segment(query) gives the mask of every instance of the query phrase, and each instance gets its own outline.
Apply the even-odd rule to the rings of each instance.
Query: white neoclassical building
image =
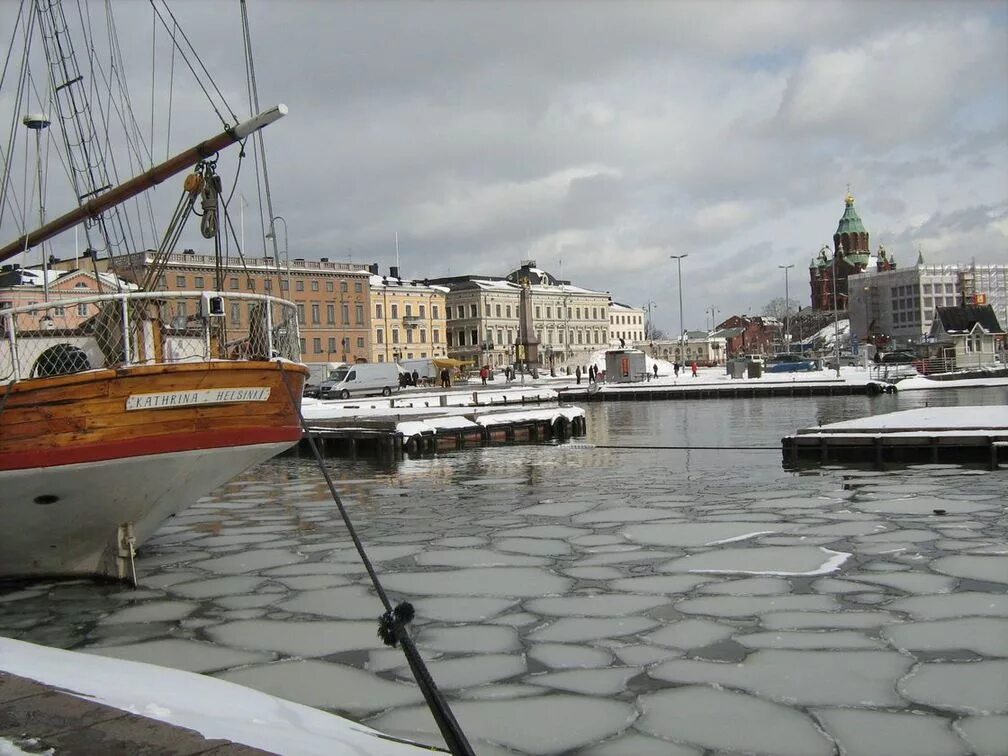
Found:
[[[539,364],[544,368],[573,371],[579,364],[585,371],[593,354],[610,346],[610,294],[576,286],[536,267],[534,261],[527,261],[519,268],[504,278],[471,275],[437,279],[429,282],[446,288],[446,331],[449,356],[472,363],[502,367],[515,362],[515,346],[518,336],[521,281],[528,281],[532,302],[532,327],[539,341]]]
[[[645,340],[645,319],[644,310],[616,302],[611,302],[609,310],[609,345],[614,348],[631,347],[643,344]]]

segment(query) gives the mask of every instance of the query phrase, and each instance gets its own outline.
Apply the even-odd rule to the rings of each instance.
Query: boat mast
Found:
[[[0,262],[50,239],[86,219],[97,219],[103,212],[120,204],[190,167],[230,145],[243,140],[251,134],[286,115],[287,106],[280,104],[254,117],[237,125],[180,153],[145,172],[83,203],[77,208],[0,248]]]

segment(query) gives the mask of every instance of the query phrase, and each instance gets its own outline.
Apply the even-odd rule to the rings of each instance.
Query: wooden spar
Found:
[[[277,120],[287,114],[287,106],[280,104],[255,117],[206,140],[139,175],[87,201],[77,208],[0,248],[0,262],[37,245],[59,234],[88,218],[96,218],[109,209],[145,191],[226,147],[242,140],[252,133]]]

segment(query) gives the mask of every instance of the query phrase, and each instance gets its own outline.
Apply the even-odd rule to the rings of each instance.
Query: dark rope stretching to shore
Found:
[[[562,448],[583,449],[605,449],[628,450],[714,450],[718,451],[727,450],[760,451],[781,451],[781,447],[771,446],[717,446],[695,445],[690,446],[672,445],[614,445],[592,444],[569,444]]]
[[[451,753],[457,756],[476,756],[449,706],[437,687],[409,634],[406,625],[414,617],[414,610],[411,604],[404,602],[393,608],[343,504],[336,490],[325,464],[284,373],[283,360],[277,360],[280,369],[282,382],[298,415],[299,422],[334,501],[385,610],[379,621],[378,635],[389,646],[401,645],[411,670]]]

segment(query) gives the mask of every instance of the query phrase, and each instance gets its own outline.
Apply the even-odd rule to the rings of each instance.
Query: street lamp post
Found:
[[[23,119],[23,124],[29,129],[35,132],[36,150],[37,176],[39,196],[39,218],[40,228],[45,225],[44,220],[44,195],[42,181],[42,165],[40,141],[41,131],[47,128],[51,122],[47,115],[37,113],[26,115]],[[43,277],[43,293],[44,301],[48,301],[49,297],[48,284],[48,262],[44,246],[40,246],[42,255]],[[25,249],[27,249],[27,236]]]
[[[647,312],[647,321],[645,333],[645,339],[653,339],[653,329],[652,310],[658,307],[654,301],[650,300],[645,303],[643,307]]]
[[[681,343],[683,339],[683,308],[682,291],[681,260],[689,255],[685,253],[680,255],[670,255],[670,259],[675,259],[677,263],[678,291],[679,297],[679,339]]]
[[[785,315],[784,319],[785,351],[790,352],[789,309],[790,311],[789,300],[788,275],[788,270],[794,267],[793,263],[788,265],[778,265],[779,268],[784,270],[785,278]]]
[[[834,341],[835,363],[836,377],[840,378],[840,352],[839,339],[838,316],[837,285],[836,265],[838,255],[842,253],[843,248],[840,244],[835,252],[834,250],[832,265],[832,278],[834,321]]]

